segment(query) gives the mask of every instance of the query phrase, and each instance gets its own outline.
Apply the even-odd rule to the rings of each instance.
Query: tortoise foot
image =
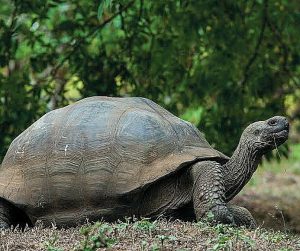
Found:
[[[213,214],[213,222],[216,223],[229,224],[236,225],[235,222],[234,216],[233,215],[225,205],[218,205],[214,207],[209,211]]]

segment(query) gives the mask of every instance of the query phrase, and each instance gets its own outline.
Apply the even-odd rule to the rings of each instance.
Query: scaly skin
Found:
[[[229,161],[220,168],[217,164],[211,165],[210,163],[211,168],[203,167],[209,170],[204,170],[203,179],[195,184],[197,190],[198,186],[198,193],[207,193],[207,189],[203,188],[203,184],[211,184],[210,190],[211,194],[208,197],[212,199],[211,208],[207,210],[207,199],[202,199],[202,202],[194,198],[193,200],[197,219],[202,218],[205,212],[212,211],[217,222],[226,223],[231,223],[237,225],[244,225],[248,227],[255,227],[256,225],[255,221],[250,213],[247,209],[235,206],[228,206],[226,203],[236,196],[250,179],[257,168],[263,154],[275,148],[284,142],[288,137],[289,125],[287,119],[283,117],[277,116],[264,121],[258,121],[248,126],[243,133],[238,146]],[[223,183],[216,183],[218,187],[212,183],[220,176],[222,177]],[[214,172],[215,177],[211,176]]]
[[[226,201],[225,192],[224,179],[222,171],[222,167],[219,163],[212,161],[203,161],[193,165],[188,171],[176,177],[172,176],[159,182],[150,188],[143,194],[139,209],[136,215],[150,217],[157,217],[162,215],[185,219],[192,215],[196,220],[200,220],[206,217],[208,212],[211,211],[214,215],[214,220],[218,222],[237,225],[238,226],[242,225],[251,228],[257,227],[255,221],[249,211],[244,208],[232,205],[227,205]],[[181,208],[180,214],[176,213]]]
[[[235,224],[238,226],[245,226],[249,228],[256,228],[257,225],[255,220],[251,214],[246,208],[234,205],[229,205],[227,206],[231,214],[233,215]]]
[[[207,210],[207,198],[202,199],[202,202],[197,199],[197,195],[193,200],[197,219],[202,218],[205,212],[212,211],[217,222],[226,223],[231,223],[237,225],[244,225],[248,227],[255,227],[256,225],[255,221],[250,213],[247,209],[235,206],[228,206],[226,203],[230,201],[233,197],[237,195],[249,180],[257,168],[263,154],[275,148],[284,142],[288,137],[289,125],[287,119],[283,117],[277,116],[264,121],[258,121],[248,126],[243,133],[238,146],[229,161],[221,167],[216,164],[212,165],[207,163],[207,166],[211,165],[211,168],[203,167],[204,169],[203,179],[195,184],[197,190],[198,186],[198,193],[207,193],[207,189],[203,188],[203,184],[211,184],[210,191],[212,194],[206,197],[210,198],[212,203],[210,204],[211,208]],[[222,177],[223,183],[213,183],[218,177]],[[215,177],[211,176],[213,172]]]

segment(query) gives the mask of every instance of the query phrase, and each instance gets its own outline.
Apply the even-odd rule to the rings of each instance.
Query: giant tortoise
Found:
[[[157,217],[161,215],[178,218],[200,220],[210,212],[216,222],[255,227],[255,221],[248,210],[228,203],[246,184],[256,169],[264,153],[283,143],[288,138],[289,124],[285,117],[276,116],[264,121],[258,121],[248,126],[244,131],[236,150],[230,158],[211,147],[202,134],[190,123],[176,117],[149,99],[143,98],[91,97],[48,113],[34,123],[12,142],[0,168],[0,228],[8,228],[14,226],[34,225],[38,220],[47,225],[53,223],[59,226],[73,226],[88,219],[92,221],[103,219],[111,221],[129,216],[144,217]]]

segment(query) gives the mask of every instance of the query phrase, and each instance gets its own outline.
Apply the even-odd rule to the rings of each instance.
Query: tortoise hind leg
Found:
[[[26,225],[31,226],[32,226],[32,224],[28,216],[20,209],[11,203],[4,199],[0,197],[0,229],[7,229],[11,227],[11,226],[15,227],[18,226],[23,229],[24,229]]]
[[[251,214],[246,208],[237,206],[235,205],[228,205],[229,212],[230,211],[233,215],[234,219],[237,226],[245,226],[249,228],[254,229],[257,227],[256,221],[255,220]]]
[[[7,205],[6,201],[4,199],[0,198],[0,229],[5,229],[10,228],[11,223],[10,220],[10,211],[8,206]]]

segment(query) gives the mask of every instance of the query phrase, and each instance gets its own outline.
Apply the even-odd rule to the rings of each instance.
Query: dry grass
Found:
[[[294,232],[300,233],[300,216],[299,212],[300,208],[300,195],[298,191],[300,190],[300,175],[293,175],[289,173],[278,174],[265,171],[267,172],[261,174],[259,178],[260,180],[259,185],[251,186],[246,187],[243,192],[234,199],[232,203],[248,208],[259,223],[265,227],[269,228],[287,230]]]
[[[102,250],[262,250],[286,250],[300,250],[300,238],[293,235],[288,235],[281,232],[267,231],[262,229],[250,230],[221,225],[212,227],[204,223],[195,223],[176,221],[167,221],[162,219],[154,222],[146,220],[131,222],[121,222],[112,224],[106,223],[100,223],[93,225],[87,224],[81,227],[59,230],[54,227],[50,228],[36,227],[32,229],[28,229],[24,232],[16,231],[2,231],[0,237],[0,250],[47,250],[51,251],[68,250],[80,250],[89,251],[96,250],[96,246],[102,247]]]

